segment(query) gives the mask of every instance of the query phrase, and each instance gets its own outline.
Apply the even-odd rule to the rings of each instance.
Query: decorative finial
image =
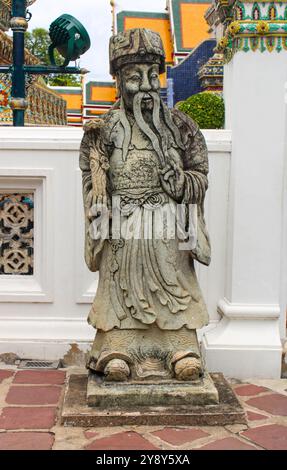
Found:
[[[114,0],[110,0],[110,4],[112,8],[111,12],[112,14],[112,33],[113,35],[116,34],[116,24],[115,7],[115,2]]]

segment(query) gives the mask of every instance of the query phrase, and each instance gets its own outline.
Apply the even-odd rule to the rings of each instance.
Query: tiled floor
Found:
[[[63,395],[66,375],[73,369],[52,371],[25,371],[3,368],[0,372],[0,450],[32,449],[77,450],[81,449],[92,450],[150,450],[154,449],[177,450],[187,450],[191,449],[204,450],[235,450],[274,449],[287,450],[287,378],[279,381],[250,380],[232,385],[247,412],[248,426],[242,425],[192,427],[134,426],[86,429],[82,428],[63,427],[59,423],[59,417]]]

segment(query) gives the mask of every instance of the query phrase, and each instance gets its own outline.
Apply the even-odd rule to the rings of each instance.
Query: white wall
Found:
[[[76,343],[85,352],[94,336],[94,330],[86,324],[86,320],[96,287],[96,275],[89,272],[84,263],[83,254],[83,219],[80,171],[78,167],[78,154],[82,130],[77,128],[10,128],[0,127],[0,191],[7,189],[19,190],[28,189],[36,191],[35,222],[35,273],[31,279],[25,279],[21,276],[0,276],[0,353],[13,352],[24,358],[60,359],[69,349],[71,344]],[[210,328],[214,327],[218,321],[217,306],[218,300],[224,295],[225,271],[227,212],[231,143],[231,133],[227,131],[210,131],[203,132],[208,143],[210,167],[209,188],[206,201],[206,217],[212,243],[212,262],[210,267],[198,267],[199,278],[210,315]]]
[[[286,335],[286,307],[287,303],[286,280],[286,241],[287,237],[286,224],[286,105],[284,85],[287,79],[287,69],[286,52],[274,53],[256,51],[247,53],[240,51],[235,54],[231,62],[224,66],[224,94],[226,111],[226,125],[232,129],[232,154],[230,170],[230,181],[227,232],[226,282],[223,296],[218,300],[218,308],[223,317],[218,327],[204,336],[203,351],[210,369],[217,367],[228,375],[279,378],[281,370],[282,340]]]

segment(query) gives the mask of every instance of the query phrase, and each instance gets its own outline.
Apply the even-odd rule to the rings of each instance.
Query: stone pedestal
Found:
[[[218,404],[219,400],[218,392],[208,373],[206,373],[201,379],[191,382],[182,382],[174,380],[164,380],[158,381],[154,380],[119,382],[110,382],[104,381],[102,377],[96,374],[90,374],[88,379],[87,394],[87,402],[88,406],[108,409],[118,407],[129,409],[145,406],[160,406],[164,403],[165,406],[176,406],[180,405],[195,406],[199,405],[201,406]]]
[[[178,390],[174,383],[156,385],[156,384],[143,385],[139,395],[137,395],[139,385],[134,385],[134,390],[132,383],[122,384],[112,384],[101,388],[102,385],[93,379],[88,382],[87,374],[70,376],[67,384],[61,419],[62,424],[69,426],[94,427],[133,425],[181,425],[185,426],[204,425],[246,424],[245,414],[243,409],[232,389],[222,374],[212,374],[204,378],[201,384],[178,384]],[[139,405],[140,402],[155,403],[160,398],[164,406]],[[88,406],[88,400],[91,404],[100,403],[105,406]],[[209,397],[209,404],[203,404]],[[104,397],[104,392],[109,388],[108,393]],[[218,395],[218,402],[215,401]]]

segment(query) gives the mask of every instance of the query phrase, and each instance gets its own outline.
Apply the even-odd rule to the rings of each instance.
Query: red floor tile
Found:
[[[226,438],[215,441],[197,449],[195,450],[256,450],[256,448],[243,442],[236,438],[230,437],[231,438]]]
[[[59,385],[64,384],[65,378],[65,371],[51,370],[42,371],[30,370],[24,370],[16,373],[13,383],[20,384],[40,384]]]
[[[4,380],[12,376],[13,376],[14,372],[15,371],[7,370],[0,370],[0,383]]]
[[[137,433],[135,432],[124,432],[116,434],[100,439],[96,440],[84,448],[87,450],[153,450],[157,449],[156,447]]]
[[[249,429],[241,433],[242,435],[247,437],[254,442],[259,445],[266,449],[271,450],[287,450],[287,427],[281,425],[273,424]]]
[[[235,393],[240,396],[252,396],[260,394],[258,393],[266,392],[270,391],[270,390],[264,387],[259,386],[250,384],[252,385],[247,385],[239,386],[235,388]]]
[[[177,445],[179,446],[184,444],[188,442],[192,442],[198,439],[209,436],[209,434],[199,429],[193,428],[165,428],[153,433],[153,435],[158,437],[163,440],[173,445]]]
[[[0,433],[0,450],[51,450],[54,440],[54,436],[52,434],[43,432],[27,432],[6,432]]]
[[[61,387],[57,386],[18,386],[11,386],[9,390],[8,394],[5,401],[9,404],[34,405],[56,405],[59,401],[61,393]]]
[[[273,415],[287,416],[287,397],[276,393],[270,394],[265,396],[249,399],[246,403],[251,406],[267,412]]]
[[[247,411],[247,417],[249,421],[253,421],[258,420],[268,419],[268,417],[260,414],[249,411]]]
[[[3,409],[0,418],[0,429],[6,429],[4,430],[15,429],[50,429],[54,425],[56,417],[56,408],[48,407],[43,408],[39,407],[8,407]]]

